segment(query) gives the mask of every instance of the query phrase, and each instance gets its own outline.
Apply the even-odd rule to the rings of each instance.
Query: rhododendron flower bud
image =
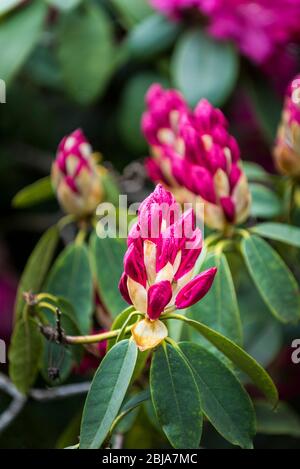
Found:
[[[172,191],[179,202],[196,202],[204,204],[204,221],[209,227],[225,231],[231,225],[245,221],[249,214],[251,198],[246,177],[240,165],[240,153],[236,140],[229,134],[227,122],[222,112],[214,107],[206,100],[202,99],[198,104],[193,112],[186,107],[182,107],[178,112],[180,113],[176,130],[176,138],[168,145],[161,144],[159,150],[152,151],[154,156],[146,161],[146,166],[149,176],[156,182],[160,182]],[[157,120],[156,125],[160,126],[161,121]],[[156,134],[160,133],[156,128]],[[152,144],[148,137],[148,142]]]
[[[214,267],[193,278],[193,269],[202,249],[202,235],[200,229],[195,226],[195,216],[192,209],[181,214],[180,206],[176,203],[172,194],[164,189],[162,185],[158,185],[155,190],[140,206],[138,213],[138,220],[128,239],[128,248],[124,258],[124,271],[119,284],[120,291],[126,301],[134,306],[136,310],[144,314],[147,318],[134,325],[132,331],[134,339],[141,350],[154,347],[166,336],[166,327],[158,320],[168,309],[185,308],[192,305],[198,301],[207,293],[211,286],[216,272]],[[155,232],[150,231],[154,225]],[[164,208],[159,210],[160,205]],[[154,321],[155,325],[150,323]]]
[[[62,208],[68,213],[78,216],[82,216],[90,214],[94,211],[101,200],[103,195],[103,190],[101,182],[101,171],[106,171],[97,165],[93,155],[91,146],[79,128],[69,135],[63,138],[59,145],[55,161],[52,166],[52,171],[51,176],[53,185]]]
[[[300,177],[300,75],[298,75],[290,84],[288,88],[280,125],[278,130],[276,144],[274,150],[274,156],[276,165],[279,171],[283,174],[295,177]]]

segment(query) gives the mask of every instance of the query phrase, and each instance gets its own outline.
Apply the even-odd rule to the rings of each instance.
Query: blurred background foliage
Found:
[[[40,235],[60,215],[55,200],[26,210],[11,209],[11,200],[19,189],[48,174],[60,139],[78,127],[82,128],[95,149],[103,154],[103,160],[118,173],[124,191],[133,192],[130,197],[138,199],[151,186],[143,174],[142,161],[147,154],[147,144],[140,131],[140,121],[144,106],[144,95],[150,84],[157,82],[180,89],[192,107],[203,97],[222,108],[229,120],[231,128],[241,147],[243,159],[257,162],[272,173],[271,147],[274,140],[282,106],[283,90],[294,73],[294,69],[278,75],[259,68],[241,55],[232,43],[214,40],[203,30],[204,19],[195,14],[181,22],[171,21],[158,13],[144,0],[2,0],[0,4],[0,78],[6,82],[6,103],[0,105],[0,183],[1,187],[0,212],[1,233],[0,238],[0,336],[9,338],[15,289],[18,278],[32,249]],[[288,360],[288,345],[300,330],[278,324],[265,309],[256,294],[251,294],[249,278],[244,278],[237,287],[241,290],[248,284],[240,304],[247,350],[265,366],[272,364],[277,375],[282,396],[300,410],[300,392],[299,369]],[[79,432],[80,412],[84,396],[47,403],[46,425],[44,403],[30,400],[14,422],[0,437],[0,447],[63,447],[73,442]],[[256,440],[257,447],[299,447],[299,420],[283,408],[281,420],[273,421],[261,405],[260,410],[265,427]],[[125,447],[160,447],[167,444],[156,425],[153,409],[144,405],[129,432],[125,426]],[[276,215],[277,196],[258,184],[267,175],[251,167],[256,197],[252,215],[259,218],[262,205],[271,209],[270,217]],[[227,445],[210,429],[206,434],[205,447],[221,447]],[[299,70],[299,45],[293,43],[292,52],[295,68]],[[4,393],[0,395],[0,412],[6,408],[9,398]],[[285,379],[291,380],[291,387],[285,386]],[[239,261],[232,258],[231,267]],[[281,436],[269,436],[277,431]],[[143,428],[143,441],[139,438]],[[136,177],[140,182],[134,185]]]

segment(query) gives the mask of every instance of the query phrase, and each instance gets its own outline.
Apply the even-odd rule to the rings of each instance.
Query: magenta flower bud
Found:
[[[276,142],[274,150],[274,157],[277,168],[280,173],[290,176],[298,178],[300,177],[300,74],[289,84],[285,100],[284,107],[282,114],[281,122],[278,129]]]
[[[175,304],[178,309],[184,309],[196,303],[202,299],[210,289],[217,271],[217,268],[210,268],[195,277],[187,284],[181,289],[177,295],[175,300]]]
[[[240,154],[238,145],[234,137],[229,134],[227,120],[221,111],[213,107],[206,99],[202,99],[198,104],[193,112],[181,104],[176,110],[177,120],[176,131],[172,131],[173,137],[169,139],[167,144],[161,141],[148,138],[152,150],[153,158],[147,160],[146,166],[149,175],[155,182],[159,181],[172,192],[179,202],[198,202],[204,205],[204,221],[210,228],[227,231],[230,225],[242,223],[249,215],[251,199],[246,177],[240,166]],[[149,110],[145,113],[145,117],[151,115],[152,128],[156,128],[155,135],[160,135],[161,125],[165,125],[165,114],[169,115],[169,108],[162,105],[162,97],[168,93],[159,87],[160,93],[149,91],[151,95]],[[157,100],[156,106],[163,111],[164,120],[154,112],[155,100]],[[155,126],[153,122],[157,118]],[[201,216],[200,212],[196,214]],[[145,100],[149,103],[149,99]]]
[[[52,166],[51,180],[61,206],[66,212],[80,217],[91,214],[102,200],[103,190],[101,180],[101,173],[105,172],[105,169],[97,165],[93,155],[91,146],[79,128],[68,136],[64,137],[59,145],[56,158]]]
[[[124,271],[119,284],[120,291],[125,300],[134,306],[136,310],[145,315],[146,319],[134,326],[132,331],[134,339],[142,351],[157,345],[165,337],[166,329],[162,324],[151,327],[151,321],[156,321],[169,307],[173,308],[189,300],[193,304],[208,291],[213,280],[215,269],[197,276],[194,283],[189,282],[192,278],[195,264],[202,250],[202,234],[199,228],[195,226],[195,215],[192,209],[182,214],[173,208],[177,205],[173,196],[159,184],[153,193],[142,203],[138,212],[138,220],[131,231],[127,252],[124,257]],[[159,227],[155,235],[151,232],[144,233],[143,225],[150,227]],[[159,210],[162,204],[165,210]],[[183,290],[182,297],[178,296]]]

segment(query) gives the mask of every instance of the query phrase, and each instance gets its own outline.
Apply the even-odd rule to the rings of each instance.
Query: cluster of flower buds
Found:
[[[277,168],[283,174],[298,178],[300,177],[300,75],[298,75],[290,84],[287,91],[281,122],[278,130],[276,142],[274,150],[274,157]]]
[[[240,157],[239,150],[236,140],[229,134],[227,122],[222,112],[211,105],[207,100],[203,99],[199,102],[194,111],[190,110],[179,92],[175,90],[163,90],[160,85],[154,84],[150,88],[146,96],[147,109],[142,118],[142,129],[151,149],[152,156],[146,160],[146,168],[151,179],[155,182],[160,182],[171,191],[180,203],[193,201],[204,206],[203,214],[205,223],[212,228],[226,231],[229,226],[240,223],[246,220],[249,214],[251,199],[246,177],[240,165]]]
[[[172,194],[164,189],[162,185],[158,185],[155,190],[140,206],[138,213],[138,220],[131,230],[128,239],[128,248],[124,258],[124,270],[119,285],[120,291],[126,301],[134,306],[137,311],[145,315],[145,319],[138,322],[132,328],[133,337],[141,351],[157,346],[167,335],[167,329],[163,322],[159,321],[159,317],[170,310],[186,308],[196,303],[207,293],[211,286],[216,272],[216,268],[211,268],[193,277],[193,270],[202,248],[202,237],[201,230],[195,226],[195,217],[192,209],[182,213],[180,205],[176,202]]]
[[[60,203],[65,212],[80,217],[91,214],[96,208],[101,201],[103,194],[103,190],[101,182],[101,173],[106,170],[97,164],[95,156],[92,152],[91,146],[81,130],[78,129],[69,135],[64,137],[59,145],[55,161],[53,162],[51,175],[52,183]]]

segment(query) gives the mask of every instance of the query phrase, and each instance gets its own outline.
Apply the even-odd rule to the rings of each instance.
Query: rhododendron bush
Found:
[[[300,244],[300,38],[299,34],[300,4],[296,1],[150,0],[74,1],[19,0],[0,3],[0,78],[5,85],[5,98],[0,106],[2,215],[0,275],[0,447],[99,449],[166,449],[299,447],[300,429],[300,328],[299,252]]]

